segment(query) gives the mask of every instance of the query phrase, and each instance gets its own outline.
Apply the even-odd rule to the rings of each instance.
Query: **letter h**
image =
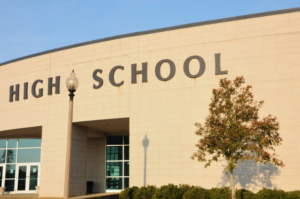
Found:
[[[60,76],[56,76],[56,82],[54,83],[52,83],[52,79],[54,79],[52,77],[48,78],[48,95],[52,95],[52,87],[55,87],[55,94],[59,94],[60,92]]]
[[[13,85],[11,86],[10,87],[9,102],[13,102],[13,95],[15,95],[15,101],[19,101],[19,86],[21,85],[17,84],[16,86],[16,90],[14,91],[13,92],[14,86]]]
[[[143,63],[142,64],[142,69],[141,71],[137,71],[137,64],[132,64],[131,67],[132,65],[131,77],[132,75],[131,83],[134,84],[132,83],[137,83],[137,80],[136,75],[138,74],[142,74],[142,82],[147,82],[147,62]]]

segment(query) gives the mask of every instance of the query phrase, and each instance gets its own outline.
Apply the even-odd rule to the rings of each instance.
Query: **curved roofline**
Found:
[[[240,20],[259,17],[289,13],[300,11],[300,7],[296,7],[298,8],[293,8],[280,10],[265,12],[246,15],[242,15],[234,17],[225,18],[200,22],[191,23],[187,24],[168,27],[144,31],[125,34],[94,40],[75,44],[70,45],[49,50],[48,50],[33,54],[10,60],[5,62],[0,63],[0,66],[15,62],[29,58],[30,58],[42,55],[59,51],[77,47],[107,41],[123,38],[137,36],[167,31],[193,27],[211,24],[226,22]]]

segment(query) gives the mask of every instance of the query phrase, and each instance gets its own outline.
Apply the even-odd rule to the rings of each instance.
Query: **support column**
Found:
[[[76,125],[73,124],[72,133],[72,149],[71,158],[70,179],[70,197],[84,195],[86,194],[87,168],[88,136],[88,130],[87,128]]]

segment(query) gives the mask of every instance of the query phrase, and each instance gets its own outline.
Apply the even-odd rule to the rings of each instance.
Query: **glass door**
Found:
[[[4,185],[4,165],[0,165],[0,187],[3,187]]]
[[[35,187],[38,186],[39,182],[38,183],[39,177],[39,165],[30,165],[29,170],[29,191],[34,191],[34,192],[36,191]]]
[[[17,184],[18,182],[17,187],[17,191],[26,191],[26,185],[27,169],[27,165],[19,165],[18,168],[18,175]]]
[[[39,165],[37,164],[19,164],[17,170],[17,178],[16,182],[17,192],[30,193],[36,193],[35,186],[38,186],[39,174]]]

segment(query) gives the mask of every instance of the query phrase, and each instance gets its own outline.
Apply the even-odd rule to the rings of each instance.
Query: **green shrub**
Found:
[[[153,197],[155,193],[157,188],[154,186],[149,186],[149,185],[146,187],[141,187],[135,191],[134,197],[132,198],[137,199],[153,199]]]
[[[210,199],[209,191],[201,187],[194,187],[194,188],[187,190],[184,194],[182,198],[185,199]]]
[[[257,199],[285,199],[287,198],[287,194],[282,190],[270,189],[263,188],[263,189],[259,191],[256,195],[257,195]]]
[[[220,188],[213,188],[209,190],[209,192],[210,198],[215,199],[227,199],[231,198],[231,192],[229,187],[224,187]]]
[[[136,191],[138,188],[139,187],[134,187],[130,188],[126,188],[120,193],[119,198],[120,199],[134,199],[134,195]]]
[[[170,184],[157,188],[154,186],[141,187],[139,188],[137,187],[127,188],[122,191],[119,196],[120,199],[231,199],[231,191],[229,187],[207,189],[197,186],[195,187],[184,184],[178,186],[173,184]],[[237,199],[300,199],[300,191],[294,191],[286,192],[282,190],[270,189],[263,188],[256,194],[248,190],[242,189],[236,190],[235,194]]]
[[[289,191],[291,192],[286,192],[287,196],[288,199],[300,199],[300,191]]]
[[[256,194],[255,194],[252,192],[248,190],[242,189],[238,189],[240,190],[236,190],[235,195],[236,193],[236,199],[256,199]]]
[[[173,184],[169,184],[167,185],[160,187],[162,188],[157,189],[154,195],[154,199],[182,199],[183,194],[188,190],[192,188],[194,188],[187,185],[179,185],[179,187]]]
[[[194,188],[194,186],[192,186],[185,184],[180,184],[179,187],[179,191],[181,195],[182,198],[184,194],[188,191]]]

